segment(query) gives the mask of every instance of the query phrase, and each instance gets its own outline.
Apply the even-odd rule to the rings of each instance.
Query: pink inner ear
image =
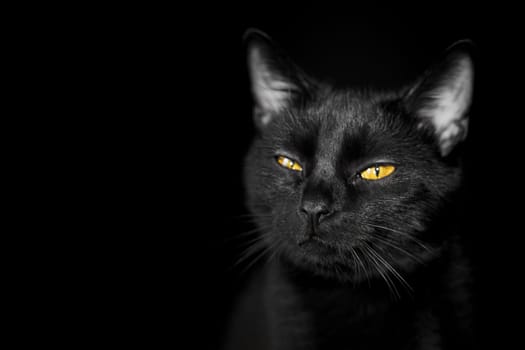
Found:
[[[421,115],[430,118],[437,131],[443,130],[448,128],[450,124],[457,120],[462,119],[466,113],[470,105],[472,95],[473,83],[473,73],[469,59],[463,59],[458,65],[454,74],[443,82],[442,86],[437,87],[432,93],[431,91],[433,103],[421,110]]]
[[[249,56],[250,62],[250,69],[252,84],[252,92],[261,111],[260,115],[262,116],[261,122],[263,125],[269,122],[272,114],[280,111],[286,107],[289,103],[293,90],[297,90],[297,87],[292,83],[288,81],[277,72],[273,70],[265,60],[260,49],[256,48],[252,48]]]
[[[455,144],[465,138],[468,126],[468,111],[471,103],[473,90],[473,82],[474,76],[472,63],[469,57],[465,56],[457,61],[448,76],[436,87],[422,96],[430,97],[430,102],[420,107],[418,114],[433,126],[440,145],[442,154],[448,154]]]

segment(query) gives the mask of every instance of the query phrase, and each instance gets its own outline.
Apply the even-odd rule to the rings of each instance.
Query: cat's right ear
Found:
[[[284,54],[282,50],[275,45],[268,35],[256,29],[248,29],[243,37],[247,50],[248,66],[252,91],[255,103],[254,114],[255,123],[260,128],[264,128],[277,115],[288,108],[299,99],[306,97],[313,84],[299,68]]]

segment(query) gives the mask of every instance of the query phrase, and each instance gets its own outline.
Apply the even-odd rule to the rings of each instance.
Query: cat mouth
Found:
[[[315,235],[310,235],[310,234],[303,237],[302,237],[297,240],[297,244],[300,248],[301,247],[308,244],[316,243],[323,243],[323,241],[319,236]]]
[[[324,240],[322,240],[319,236],[315,235],[308,235],[299,239],[298,238],[297,245],[300,247],[304,246],[308,244],[314,244],[316,243],[325,244]]]
[[[333,249],[329,243],[321,237],[316,235],[309,236],[303,237],[297,240],[297,245],[303,252],[311,254],[324,255],[330,255],[334,253]]]

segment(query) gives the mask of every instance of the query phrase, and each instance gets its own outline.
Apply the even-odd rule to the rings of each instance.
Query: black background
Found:
[[[92,20],[83,34],[95,51],[86,50],[88,74],[94,73],[97,101],[107,101],[109,107],[96,107],[100,120],[97,126],[109,143],[101,169],[108,174],[104,185],[109,189],[98,212],[110,222],[99,242],[106,261],[92,277],[97,282],[92,293],[96,319],[104,333],[129,342],[181,344],[183,339],[191,341],[191,348],[218,349],[239,289],[247,276],[234,264],[242,250],[234,237],[252,227],[239,216],[244,215],[242,175],[243,158],[254,132],[251,116],[252,106],[242,36],[247,28],[256,27],[271,35],[305,71],[340,85],[396,88],[413,80],[454,41],[468,37],[476,43],[476,82],[467,152],[468,191],[466,236],[475,271],[476,329],[482,345],[504,346],[515,333],[511,315],[517,312],[516,283],[520,276],[516,241],[519,231],[510,219],[519,213],[520,204],[512,204],[519,191],[515,180],[520,138],[516,122],[519,101],[510,87],[520,69],[517,58],[518,23],[511,9],[478,5],[466,6],[443,2],[432,6],[368,5],[333,6],[320,3],[293,5],[262,3],[238,5],[195,5],[191,8],[119,8],[97,13],[104,25]]]

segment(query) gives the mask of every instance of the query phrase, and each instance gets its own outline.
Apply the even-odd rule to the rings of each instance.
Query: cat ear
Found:
[[[420,118],[420,127],[430,127],[435,134],[442,156],[448,155],[456,145],[466,137],[468,128],[468,115],[473,93],[474,69],[472,56],[473,44],[465,40],[456,43],[447,49],[442,59],[430,69],[408,93],[404,99],[410,112]]]
[[[266,126],[276,114],[286,109],[299,98],[306,96],[311,85],[311,83],[304,73],[278,48],[266,34],[256,29],[250,29],[244,34],[244,39],[247,49],[248,66],[251,83],[251,87],[255,102],[254,116],[256,124],[260,127]]]

